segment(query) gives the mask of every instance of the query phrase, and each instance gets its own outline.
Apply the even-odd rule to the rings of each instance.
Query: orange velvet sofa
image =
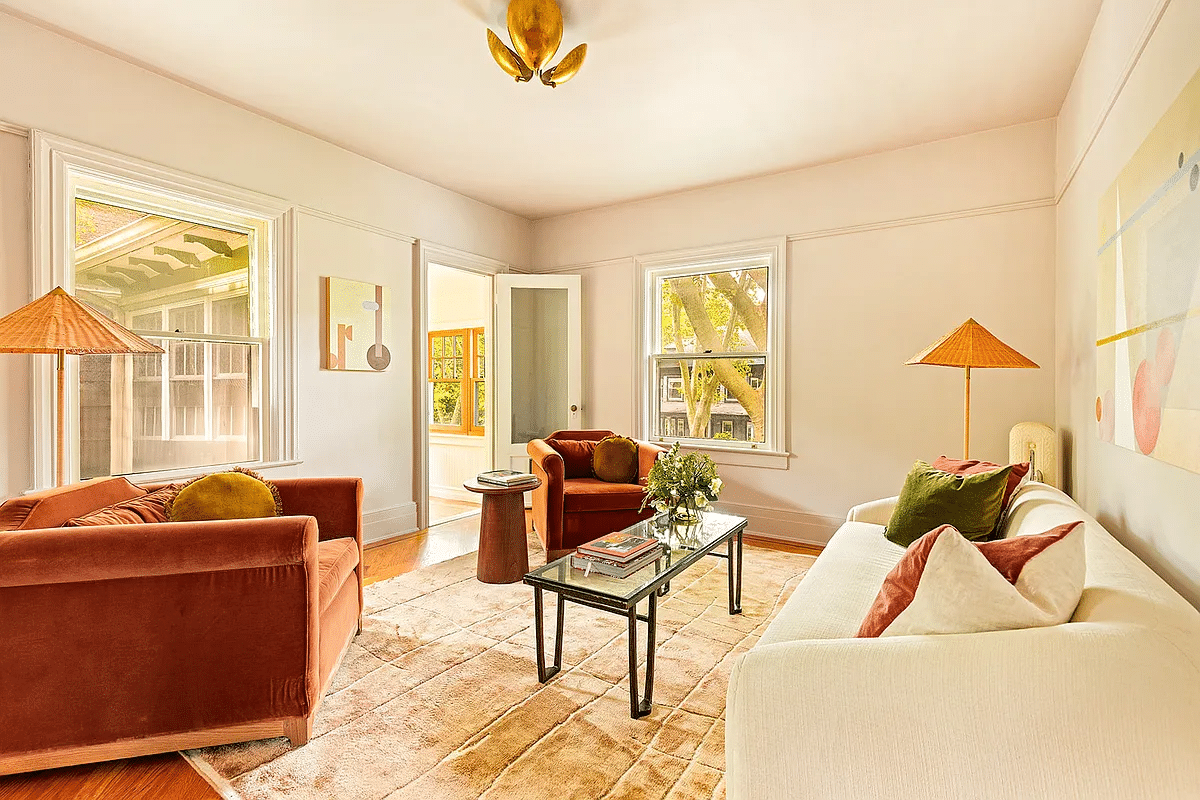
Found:
[[[630,526],[654,515],[653,508],[640,509],[645,495],[645,480],[654,463],[665,450],[648,442],[638,441],[639,468],[637,484],[606,483],[591,476],[589,466],[586,473],[580,463],[573,471],[553,444],[559,441],[597,442],[614,433],[606,430],[562,430],[527,443],[527,452],[531,458],[533,472],[542,482],[532,493],[533,524],[550,560],[561,557],[583,543]]]
[[[286,735],[295,746],[308,741],[315,711],[360,624],[362,609],[362,481],[358,478],[275,479],[286,516],[251,520],[60,527],[71,518],[138,496],[155,487],[138,487],[121,478],[106,478],[14,498],[0,506],[0,774],[4,774]]]

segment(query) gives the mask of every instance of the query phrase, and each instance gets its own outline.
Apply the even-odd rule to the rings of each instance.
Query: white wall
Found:
[[[434,264],[429,264],[427,284],[429,331],[479,327],[485,327],[485,345],[491,342],[492,279],[488,276]],[[491,440],[489,431],[487,436],[460,435],[431,432],[429,458],[430,490],[431,496],[479,503],[479,497],[463,488],[463,482],[474,477],[490,465],[489,453]],[[486,363],[491,363],[489,354],[485,353]]]
[[[6,15],[0,14],[0,119],[22,127],[40,129],[212,179],[282,198],[298,205],[298,454],[305,464],[275,474],[353,474],[365,477],[368,536],[383,536],[411,529],[416,524],[413,492],[411,320],[413,249],[407,237],[422,238],[519,266],[530,262],[531,225],[525,220],[399,172]],[[394,360],[386,375],[328,373],[319,370],[319,277],[325,274],[389,284],[401,313],[394,327]],[[23,136],[0,132],[0,311],[8,313],[29,299],[28,144]],[[0,355],[0,447],[0,491],[11,496],[30,487],[29,401],[30,356]]]
[[[1071,493],[1103,524],[1194,604],[1200,605],[1199,475],[1097,440],[1095,429],[1096,243],[1099,199],[1191,77],[1200,69],[1200,52],[1196,35],[1200,28],[1200,0],[1109,0],[1104,6],[1062,112],[1057,147],[1057,160],[1061,199],[1058,207],[1057,286],[1057,423],[1063,437]]]
[[[534,222],[534,269],[580,271],[584,277],[586,425],[632,432],[635,419],[635,299],[638,289],[632,256],[788,234],[788,470],[722,465],[725,506],[751,517],[752,531],[805,541],[825,541],[852,504],[896,493],[914,459],[961,454],[963,373],[950,369],[902,366],[905,360],[972,315],[1005,341],[1043,365],[1039,371],[976,371],[973,376],[972,455],[999,461],[1007,458],[1007,431],[1018,420],[1054,421],[1054,123],[1043,121],[804,170]]]

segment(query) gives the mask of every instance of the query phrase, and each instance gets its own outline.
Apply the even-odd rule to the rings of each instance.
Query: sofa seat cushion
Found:
[[[0,530],[11,531],[61,527],[69,520],[108,506],[145,495],[146,490],[129,482],[124,477],[96,479],[38,492],[7,500],[0,507]]]
[[[318,542],[318,555],[320,612],[324,612],[332,602],[341,587],[352,574],[359,563],[358,546],[353,538],[338,538]]]
[[[645,488],[637,484],[619,483],[610,483],[594,478],[581,478],[564,482],[563,511],[571,512],[637,510],[641,507],[645,494]]]
[[[761,638],[762,645],[810,639],[830,639],[855,637],[886,577],[904,555],[905,549],[883,538],[883,526],[858,522],[846,522],[836,532]]]

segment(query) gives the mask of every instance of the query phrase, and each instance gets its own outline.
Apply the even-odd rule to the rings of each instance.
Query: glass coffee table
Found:
[[[730,615],[741,613],[741,588],[743,535],[747,519],[708,511],[698,524],[663,526],[661,515],[625,529],[626,533],[659,539],[664,545],[663,557],[627,578],[620,579],[572,568],[568,555],[526,574],[523,581],[534,588],[536,655],[539,681],[545,683],[561,670],[565,606],[567,601],[624,616],[628,619],[628,643],[631,717],[638,718],[650,714],[652,699],[656,642],[656,617],[657,599],[668,591],[670,581],[709,554],[728,560],[728,607]],[[543,609],[543,591],[557,594],[557,609],[553,664],[546,667]],[[639,699],[637,669],[637,620],[647,622],[647,641],[644,696]],[[649,604],[645,615],[637,613],[637,604],[645,599]],[[716,552],[723,544],[725,552]]]

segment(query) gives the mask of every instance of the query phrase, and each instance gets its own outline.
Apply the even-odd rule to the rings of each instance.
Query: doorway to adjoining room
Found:
[[[429,527],[479,514],[479,497],[463,489],[463,482],[492,467],[492,429],[488,387],[491,359],[492,277],[430,262],[427,275],[427,398],[429,437]]]

